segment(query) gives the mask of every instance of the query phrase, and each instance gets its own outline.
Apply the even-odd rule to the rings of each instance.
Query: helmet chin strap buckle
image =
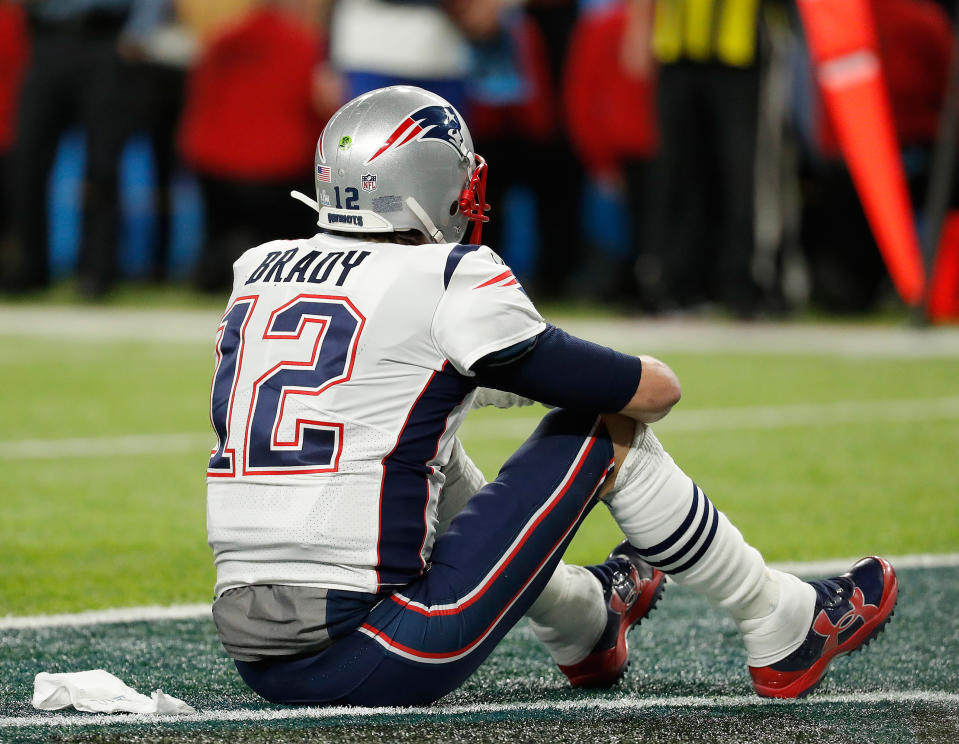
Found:
[[[435,243],[442,243],[445,239],[442,231],[438,229],[427,213],[412,196],[406,198],[405,203],[426,228],[427,234]]]
[[[483,157],[474,152],[473,157],[475,164],[474,170],[467,185],[463,190],[459,200],[459,210],[473,224],[470,239],[470,244],[481,244],[482,224],[489,221],[489,217],[485,214],[491,208],[485,199],[487,171],[487,163]]]

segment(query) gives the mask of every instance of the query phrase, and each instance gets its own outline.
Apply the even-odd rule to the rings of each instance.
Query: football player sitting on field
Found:
[[[339,109],[318,139],[315,158],[316,201],[298,194],[318,212],[319,233],[311,238],[270,242],[247,251],[234,265],[234,288],[217,334],[211,417],[218,441],[208,467],[208,530],[217,570],[213,616],[222,642],[246,684],[269,701],[298,704],[413,705],[434,702],[467,679],[523,615],[573,686],[608,687],[622,675],[627,661],[626,632],[646,616],[660,596],[665,574],[729,610],[743,636],[754,688],[762,696],[799,697],[816,687],[833,657],[858,649],[883,629],[897,600],[894,569],[882,558],[865,558],[840,578],[808,582],[766,566],[762,557],[663,449],[649,425],[666,416],[680,398],[680,385],[670,367],[649,356],[634,357],[574,337],[545,322],[507,266],[479,238],[485,214],[485,167],[458,112],[443,99],[417,87],[391,87],[364,94]],[[528,398],[554,407],[488,485],[454,436],[477,396],[500,406]],[[587,513],[601,500],[627,538],[601,564],[577,568],[559,559]]]

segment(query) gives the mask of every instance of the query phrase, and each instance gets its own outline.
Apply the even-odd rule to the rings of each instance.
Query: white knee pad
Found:
[[[461,511],[472,496],[487,483],[483,474],[467,454],[458,438],[454,438],[453,447],[449,462],[443,469],[445,482],[439,498],[437,510],[437,535],[444,533],[454,517]]]

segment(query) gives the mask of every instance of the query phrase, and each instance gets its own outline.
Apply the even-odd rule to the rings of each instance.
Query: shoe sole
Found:
[[[665,590],[666,579],[666,575],[659,571],[660,576],[654,587],[653,593],[646,610],[636,622],[628,626],[624,635],[624,641],[626,648],[626,662],[619,674],[610,686],[615,686],[624,678],[630,668],[628,635],[632,630],[640,625],[644,619],[648,618],[654,611]]]
[[[884,581],[884,595],[888,589],[888,594],[881,602],[876,617],[857,631],[853,636],[822,657],[800,676],[788,684],[782,687],[767,686],[753,682],[756,693],[762,697],[777,698],[801,699],[815,691],[824,680],[830,664],[833,660],[841,656],[850,655],[864,648],[883,631],[893,616],[898,597],[898,582],[893,568],[889,562],[881,558],[875,557],[883,567]]]

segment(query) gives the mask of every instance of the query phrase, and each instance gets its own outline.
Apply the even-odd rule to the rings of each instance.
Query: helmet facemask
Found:
[[[492,209],[485,199],[488,165],[484,158],[474,152],[472,156],[475,162],[475,167],[467,185],[463,190],[458,203],[460,212],[473,224],[468,243],[473,244],[481,244],[482,224],[489,221],[489,217],[485,213]]]

